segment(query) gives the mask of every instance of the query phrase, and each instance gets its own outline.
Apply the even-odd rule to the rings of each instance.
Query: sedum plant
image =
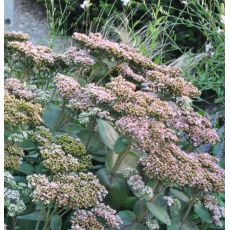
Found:
[[[171,230],[198,229],[201,224],[219,228],[223,227],[224,213],[223,195],[224,191],[224,170],[218,165],[218,159],[206,152],[199,152],[200,147],[205,144],[216,144],[220,139],[207,117],[196,112],[192,106],[192,99],[200,94],[199,90],[180,76],[181,72],[178,68],[154,64],[151,60],[140,54],[136,49],[104,39],[100,34],[73,34],[74,45],[63,54],[56,54],[51,50],[45,55],[46,49],[17,38],[24,35],[12,33],[4,35],[11,38],[5,41],[5,48],[8,52],[6,64],[12,76],[6,76],[5,85],[6,142],[6,157],[17,157],[16,163],[4,165],[15,176],[25,180],[31,190],[30,199],[26,205],[28,211],[31,204],[37,206],[28,214],[18,215],[17,219],[22,221],[21,226],[30,218],[34,224],[34,229],[96,229],[166,229]],[[15,138],[16,134],[22,138]],[[52,61],[43,61],[47,58]]]

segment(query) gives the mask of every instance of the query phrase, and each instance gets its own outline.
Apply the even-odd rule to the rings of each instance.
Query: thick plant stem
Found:
[[[86,146],[86,150],[88,150],[88,146],[90,142],[90,140],[92,136],[94,129],[95,125],[95,121],[93,122],[92,122],[89,136],[87,140]]]
[[[39,226],[41,221],[40,218],[37,222],[35,229],[35,230],[39,230]],[[39,214],[39,218],[40,217],[43,215],[44,209],[42,209]]]
[[[120,165],[124,159],[125,159],[129,152],[131,145],[131,143],[124,152],[120,154],[119,155],[115,163],[111,172],[112,174],[116,174],[117,171]]]
[[[49,218],[51,209],[49,207],[46,215],[46,217],[45,222],[42,230],[46,230],[47,227],[49,223]]]
[[[181,223],[179,229],[179,230],[183,230],[183,226],[189,215],[194,203],[192,199],[189,203],[188,207],[181,221]]]

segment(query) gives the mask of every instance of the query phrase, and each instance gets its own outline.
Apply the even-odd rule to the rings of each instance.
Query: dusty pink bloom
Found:
[[[90,84],[86,85],[84,88],[85,92],[87,92],[91,98],[95,99],[96,103],[96,104],[103,103],[111,103],[115,98],[115,96],[111,93],[112,92],[104,87],[98,86],[93,83]]]
[[[150,59],[145,57],[141,54],[135,49],[124,44],[119,44],[106,39],[103,39],[101,34],[99,33],[90,33],[87,37],[87,35],[75,32],[72,37],[79,43],[88,48],[92,51],[100,53],[100,55],[111,56],[119,60],[119,59],[138,66],[145,67],[155,70],[160,71],[166,72],[173,76],[176,75],[180,74],[180,70],[178,68],[162,66],[153,63]]]
[[[167,181],[170,183],[179,185],[180,186],[188,186],[200,190],[204,192],[220,192],[224,191],[224,170],[219,167],[215,162],[209,161],[208,163],[208,167],[206,167],[207,163],[196,154],[187,154],[174,144],[166,144],[163,146],[157,146],[159,147],[158,151],[154,145],[152,151],[147,157],[143,157],[140,162],[143,167],[144,172],[147,177],[152,178],[156,178]],[[203,156],[208,157],[207,154]]]
[[[41,67],[41,68],[45,68],[46,65],[53,65],[56,59],[56,57],[52,50],[49,48],[45,46],[39,45],[35,45],[28,41],[24,42],[12,41],[13,42],[8,42],[8,44],[9,48],[26,58],[29,60],[27,61],[32,61],[34,65]]]
[[[17,41],[21,42],[28,41],[30,38],[28,34],[25,34],[21,32],[17,32],[13,31],[14,32],[4,32],[4,38],[5,42],[13,41]]]
[[[137,82],[141,82],[142,83],[147,81],[144,76],[143,76],[140,74],[135,73],[129,66],[123,65],[119,65],[117,68],[117,70],[119,73],[120,74],[127,78],[131,80],[133,80]]]
[[[80,92],[80,84],[73,78],[59,73],[59,74],[56,75],[54,79],[54,82],[57,88],[59,94],[66,99],[70,99],[72,98]]]
[[[221,221],[221,219],[225,217],[224,209],[225,208],[221,206],[218,201],[215,197],[210,195],[206,195],[205,197],[204,195],[203,201],[205,208],[209,210],[209,211],[212,215],[212,218],[213,222],[216,226],[223,227],[223,225]]]
[[[183,108],[175,107],[175,110],[174,110],[177,115],[173,117],[173,119],[172,120],[168,122],[168,125],[175,128],[175,129],[180,130],[186,132],[192,141],[195,146],[199,145],[203,143],[209,143],[214,144],[218,142],[219,141],[219,137],[215,130],[211,128],[211,124],[209,120],[205,117],[204,117],[193,111],[193,109],[189,108]]]
[[[11,94],[15,96],[21,98],[19,99],[31,100],[35,95],[30,90],[26,89],[26,88],[18,79],[14,78],[9,78],[5,80],[5,90],[6,90]]]
[[[200,91],[194,86],[190,83],[185,81],[183,78],[179,77],[175,77],[173,78],[160,72],[154,71],[148,71],[146,75],[147,75],[147,79],[150,81],[148,86],[153,92],[158,93],[163,95],[165,94],[169,94],[170,98],[180,96],[189,96],[191,97],[200,95]]]
[[[95,63],[95,62],[86,50],[79,50],[75,47],[69,47],[66,52],[58,57],[61,61],[62,61],[68,66],[75,66],[84,65],[88,66],[96,64]]]
[[[92,209],[92,212],[98,217],[102,218],[106,221],[107,225],[107,226],[119,229],[120,224],[122,224],[122,222],[119,216],[117,215],[116,214],[116,210],[113,209],[108,206],[107,206],[103,203],[98,203],[96,207]]]

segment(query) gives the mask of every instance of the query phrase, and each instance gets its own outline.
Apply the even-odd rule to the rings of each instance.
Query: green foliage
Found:
[[[154,216],[163,223],[165,223],[167,225],[171,225],[171,221],[169,216],[167,212],[167,208],[160,205],[156,203],[153,204],[149,202],[146,203],[148,209],[151,213]]]

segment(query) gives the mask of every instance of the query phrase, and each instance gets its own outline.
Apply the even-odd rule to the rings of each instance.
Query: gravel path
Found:
[[[44,7],[43,7],[34,0],[14,0],[14,16],[13,23],[10,27],[9,31],[20,31],[29,34],[33,43],[37,44],[46,45],[51,45],[52,43],[52,48],[57,52],[62,52],[71,45],[71,41],[70,37],[55,37],[53,41],[49,38],[49,27],[46,16],[46,11]]]

